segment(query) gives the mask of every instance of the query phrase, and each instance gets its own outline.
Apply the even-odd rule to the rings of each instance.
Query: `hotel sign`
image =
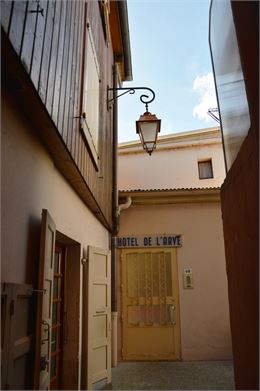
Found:
[[[166,235],[148,236],[129,236],[117,237],[116,240],[116,247],[119,248],[127,248],[146,247],[144,248],[151,247],[178,247],[182,246],[182,239],[181,235],[169,234]]]

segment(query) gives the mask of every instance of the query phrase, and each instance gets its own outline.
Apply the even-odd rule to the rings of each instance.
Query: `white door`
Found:
[[[52,314],[53,273],[54,258],[55,244],[55,224],[47,210],[42,210],[42,218],[40,248],[39,273],[39,279],[37,291],[38,296],[37,305],[37,315],[36,338],[35,367],[35,389],[46,390],[50,389],[50,372],[51,350],[51,336]]]
[[[110,251],[96,248],[89,246],[88,263],[88,325],[87,352],[87,390],[92,389],[93,384],[103,379],[107,379],[107,383],[111,383],[111,262]]]

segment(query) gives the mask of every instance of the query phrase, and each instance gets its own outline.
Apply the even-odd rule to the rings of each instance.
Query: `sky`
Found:
[[[161,135],[217,126],[217,124],[207,113],[208,108],[217,107],[213,79],[212,69],[208,39],[208,32],[210,0],[128,0],[128,12],[132,65],[133,82],[123,82],[123,87],[148,87],[154,90],[156,96],[154,101],[149,106],[149,111],[161,119]],[[134,140],[139,138],[135,130],[135,122],[145,111],[145,106],[140,100],[141,92],[137,91],[134,95],[127,94],[119,98],[119,131],[118,136],[119,142]]]

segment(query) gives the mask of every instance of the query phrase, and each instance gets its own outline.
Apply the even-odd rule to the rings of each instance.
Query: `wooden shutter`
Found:
[[[85,113],[84,117],[81,122],[82,128],[92,154],[95,161],[97,164],[98,148],[99,118],[100,96],[100,71],[95,45],[94,38],[92,34],[91,26],[89,22],[87,22],[86,31],[86,52],[85,50],[86,64],[84,70],[84,75],[82,112]]]
[[[107,379],[107,383],[111,383],[111,260],[109,251],[96,248],[89,246],[88,263],[84,264],[83,281],[83,295],[84,299],[83,303],[84,307],[83,312],[87,311],[87,316],[84,317],[83,326],[83,363],[83,381],[84,385],[88,390],[92,389],[94,383],[103,379]]]
[[[35,389],[49,389],[50,385],[50,376],[51,344],[52,306],[53,282],[53,272],[54,260],[56,227],[54,222],[46,209],[45,208],[42,212],[41,239],[40,244],[39,271],[38,289],[36,336],[35,363],[35,378],[34,385]]]
[[[1,287],[1,351],[2,355],[1,366],[1,389],[32,389],[31,375],[32,367],[31,363],[33,350],[32,345],[34,324],[33,319],[34,310],[32,296],[32,286],[23,284],[3,283]]]

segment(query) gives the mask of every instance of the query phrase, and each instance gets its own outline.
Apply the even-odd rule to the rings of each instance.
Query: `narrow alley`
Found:
[[[106,386],[103,382],[98,383],[95,389],[104,390],[192,390],[234,390],[234,380],[233,365],[232,361],[214,361],[162,362],[156,362],[123,362],[119,363],[118,367],[112,369],[112,384]]]
[[[1,42],[1,298],[1,390],[259,390],[259,383],[259,54],[259,1],[197,0],[0,0]]]

